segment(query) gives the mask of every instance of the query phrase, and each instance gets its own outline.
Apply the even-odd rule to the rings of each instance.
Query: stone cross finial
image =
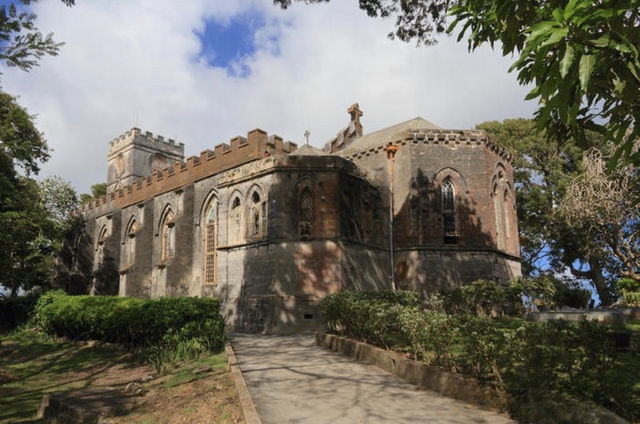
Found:
[[[359,107],[359,103],[354,103],[349,107],[347,111],[350,115],[350,120],[349,129],[350,134],[347,135],[347,138],[356,137],[362,136],[363,132],[362,126],[360,122],[360,118],[363,114]]]
[[[358,103],[354,103],[349,107],[347,111],[351,116],[351,121],[359,123],[360,118],[363,114],[363,113],[360,109]]]
[[[304,137],[306,138],[306,144],[309,145],[309,139],[310,133],[307,129],[304,133]]]

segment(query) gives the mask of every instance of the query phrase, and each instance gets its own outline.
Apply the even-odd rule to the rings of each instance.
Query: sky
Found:
[[[40,30],[65,43],[58,56],[42,58],[40,66],[27,73],[0,65],[3,89],[19,97],[19,103],[26,107],[53,150],[51,158],[42,168],[41,176],[61,176],[80,192],[88,192],[92,184],[106,181],[106,159],[108,142],[134,126],[185,143],[186,157],[258,128],[302,145],[305,131],[310,130],[310,144],[320,148],[348,123],[347,107],[357,101],[364,114],[361,120],[366,133],[419,116],[440,126],[455,129],[472,128],[482,121],[531,116],[536,103],[523,101],[528,89],[517,84],[516,75],[507,71],[513,59],[487,47],[469,54],[466,42],[457,43],[454,37],[441,36],[437,46],[421,47],[388,39],[386,35],[393,29],[393,20],[373,19],[357,8],[357,0],[344,0],[310,6],[299,3],[284,11],[267,0],[210,1],[126,0],[78,0],[76,6],[70,8],[55,0],[44,0],[32,5]]]

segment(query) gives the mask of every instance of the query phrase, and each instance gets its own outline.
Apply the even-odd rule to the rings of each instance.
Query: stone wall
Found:
[[[307,146],[296,153],[294,145],[255,129],[245,138],[240,137],[139,180],[89,204],[79,211],[87,223],[78,246],[90,260],[81,271],[91,276],[107,256],[119,272],[119,295],[142,297],[179,296],[219,296],[229,327],[244,331],[289,331],[318,328],[321,319],[315,303],[327,294],[346,289],[375,290],[390,288],[392,271],[398,287],[414,289],[424,293],[486,277],[505,283],[520,275],[515,204],[509,198],[514,183],[509,154],[492,144],[481,131],[405,131],[372,148],[357,150],[358,140],[353,138],[334,154],[324,154]],[[394,264],[390,261],[389,162],[385,149],[389,145],[399,146],[394,165]],[[455,193],[455,229],[445,232],[442,187],[444,181],[451,182]],[[206,251],[207,234],[214,232],[215,246]]]

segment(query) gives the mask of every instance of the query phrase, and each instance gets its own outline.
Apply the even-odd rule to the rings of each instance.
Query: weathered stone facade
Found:
[[[513,186],[513,173],[508,152],[491,142],[483,131],[447,131],[418,118],[363,136],[358,105],[350,107],[351,123],[321,151],[307,145],[300,147],[258,129],[183,162],[183,145],[132,129],[110,144],[107,196],[83,205],[84,231],[77,240],[76,271],[91,275],[110,262],[119,270],[119,295],[142,297],[175,296],[219,296],[229,325],[239,331],[290,331],[315,328],[320,320],[314,303],[326,294],[347,289],[379,289],[391,287],[390,227],[393,231],[394,280],[397,287],[426,292],[483,278],[506,282],[520,275],[518,235]],[[389,155],[389,145],[397,148],[395,155]],[[389,205],[393,196],[393,214]]]

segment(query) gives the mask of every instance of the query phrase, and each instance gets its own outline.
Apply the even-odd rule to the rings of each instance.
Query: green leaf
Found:
[[[627,66],[628,68],[633,75],[636,79],[636,80],[640,81],[640,78],[637,71],[636,67],[633,63],[629,62],[628,61]]]
[[[566,45],[565,53],[560,63],[560,74],[563,79],[566,76],[573,62],[574,58],[574,51],[573,47],[569,44]]]
[[[604,35],[597,39],[590,42],[594,46],[603,48],[608,46],[610,41],[610,35],[608,34],[604,34]]]
[[[581,89],[584,91],[586,91],[589,82],[595,63],[595,55],[583,55],[580,60],[579,67],[579,77]]]
[[[564,19],[567,20],[573,15],[576,9],[576,7],[580,0],[571,0],[566,6],[564,10]]]
[[[564,14],[562,9],[558,8],[557,8],[552,11],[552,15],[555,20],[559,23],[563,22],[564,18]]]
[[[615,77],[612,82],[613,82],[614,88],[617,94],[622,94],[626,85],[626,81],[621,80],[617,77]]]
[[[540,48],[548,45],[555,44],[562,40],[568,33],[569,29],[565,27],[566,28],[554,28],[550,35],[548,39],[538,46],[536,47]]]
[[[539,96],[539,90],[540,92],[539,86],[536,86],[526,95],[525,100],[530,100],[535,98]]]
[[[527,37],[527,41],[531,40],[538,36],[543,34],[551,30],[556,23],[553,21],[543,21],[533,25],[529,28],[530,32],[529,36]]]

